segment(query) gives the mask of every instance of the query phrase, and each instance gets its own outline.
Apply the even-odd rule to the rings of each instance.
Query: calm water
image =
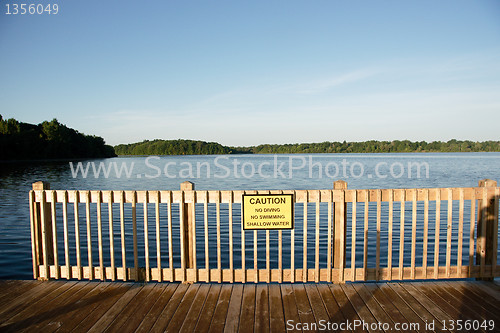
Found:
[[[332,181],[339,179],[347,180],[349,188],[465,187],[476,186],[480,179],[488,178],[499,181],[500,171],[500,153],[433,153],[429,154],[344,154],[278,155],[182,156],[173,156],[157,158],[129,157],[83,161],[81,166],[85,172],[89,161],[87,177],[83,177],[81,170],[75,175],[76,161],[71,166],[66,162],[0,163],[0,278],[31,278],[31,250],[28,201],[28,193],[33,182],[43,180],[50,183],[52,189],[107,190],[178,190],[180,183],[186,180],[194,182],[197,190],[302,189],[332,189]],[[235,246],[238,247],[239,234],[235,233]],[[420,178],[417,174],[417,167],[415,163],[420,163]],[[252,240],[247,237],[247,247],[252,247]],[[297,218],[301,218],[301,209],[297,210]],[[121,177],[117,177],[116,171],[122,170]],[[297,225],[297,234],[301,233],[301,226]],[[101,173],[98,177],[94,172],[100,169]],[[308,241],[315,241],[311,234]],[[110,172],[106,178],[103,171]],[[314,214],[312,206],[308,213]],[[418,230],[418,236],[422,235],[422,230]],[[235,217],[239,216],[236,208]],[[411,216],[411,209],[406,215]],[[327,212],[321,211],[323,217]],[[310,221],[315,221],[311,215]],[[259,261],[266,260],[259,257]]]

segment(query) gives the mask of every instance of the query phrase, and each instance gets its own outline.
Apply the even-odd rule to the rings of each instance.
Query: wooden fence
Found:
[[[180,191],[106,191],[50,190],[49,183],[35,182],[29,194],[34,279],[48,278],[153,281],[212,282],[334,282],[380,280],[467,278],[490,279],[500,275],[498,260],[498,216],[500,189],[494,181],[482,180],[476,188],[369,189],[348,190],[346,182],[336,181],[333,190],[224,191],[195,191],[192,182],[182,183]],[[295,228],[291,230],[243,230],[241,208],[242,194],[294,194]]]

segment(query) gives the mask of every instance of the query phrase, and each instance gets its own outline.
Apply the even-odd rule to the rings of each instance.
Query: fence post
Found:
[[[346,226],[347,206],[343,195],[341,202],[336,202],[334,198],[334,240],[333,265],[334,269],[339,269],[339,281],[342,282],[344,281],[343,274],[343,270],[345,266],[346,260],[346,233],[347,229]],[[334,190],[347,190],[347,182],[342,180],[338,180],[333,183]]]
[[[194,217],[193,214],[194,203],[184,203],[183,211],[183,215],[181,222],[183,224],[184,234],[180,236],[184,238],[184,248],[185,258],[180,259],[185,261],[185,268],[194,268],[194,257],[196,254],[195,250],[196,248],[194,243],[193,245],[193,233],[195,232],[193,222]],[[195,187],[193,182],[186,181],[180,184],[180,191],[194,191]]]
[[[50,265],[54,265],[54,258],[52,234],[52,223],[51,204],[46,202],[46,197],[43,191],[43,196],[39,202],[34,202],[33,210],[34,216],[34,231],[35,239],[32,239],[32,242],[35,242],[36,256],[37,256],[36,260],[40,265],[44,265],[45,269],[45,277],[40,279],[48,279],[50,276]],[[40,181],[32,184],[33,191],[39,191],[50,190],[50,183]]]
[[[482,194],[478,202],[478,207],[477,236],[476,259],[476,265],[481,265],[481,276],[485,273],[482,265],[491,265],[492,269],[496,265],[492,262],[497,260],[494,254],[496,250],[494,247],[496,243],[494,240],[498,238],[498,214],[495,210],[495,206],[498,199],[494,194],[488,196],[487,200],[483,200]],[[497,187],[497,182],[489,179],[484,179],[479,181],[479,187]],[[479,280],[492,281],[495,272],[491,272],[491,277],[486,278],[482,276]]]

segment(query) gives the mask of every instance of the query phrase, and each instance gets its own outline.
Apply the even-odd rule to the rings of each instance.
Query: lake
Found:
[[[277,155],[234,155],[135,157],[122,157],[69,162],[65,161],[0,162],[0,278],[31,279],[32,275],[28,196],[32,183],[41,180],[49,182],[52,189],[105,190],[178,190],[181,182],[188,180],[194,183],[196,190],[312,189],[330,189],[334,180],[342,179],[348,182],[348,189],[372,188],[471,187],[477,186],[479,180],[487,178],[499,181],[500,171],[500,153],[399,153],[395,154],[311,154]]]

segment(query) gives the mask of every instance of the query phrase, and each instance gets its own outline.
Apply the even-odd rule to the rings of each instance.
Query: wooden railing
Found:
[[[226,191],[195,191],[193,183],[183,182],[180,191],[106,191],[50,190],[48,183],[36,182],[29,194],[34,278],[43,279],[49,278],[152,281],[213,282],[334,282],[380,280],[465,278],[490,279],[500,275],[498,260],[498,214],[500,190],[494,181],[482,180],[477,188],[390,189],[348,190],[346,182],[336,181],[332,190]],[[241,218],[242,194],[294,194],[295,228],[290,230],[243,230]]]

